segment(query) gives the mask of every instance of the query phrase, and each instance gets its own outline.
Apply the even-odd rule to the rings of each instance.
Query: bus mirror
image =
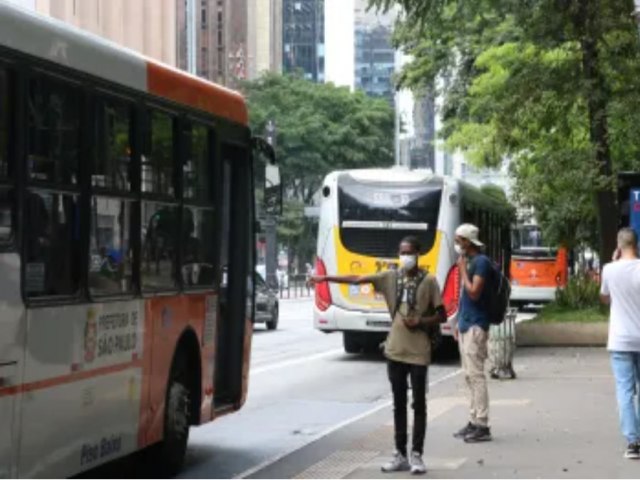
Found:
[[[282,212],[283,196],[281,174],[276,162],[275,152],[273,146],[263,139],[259,137],[253,137],[254,160],[256,179],[256,206],[259,219],[264,219],[264,215],[280,215]]]

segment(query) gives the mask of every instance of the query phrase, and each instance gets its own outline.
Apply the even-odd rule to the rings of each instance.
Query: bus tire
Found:
[[[272,331],[277,329],[278,324],[279,320],[279,307],[277,303],[274,307],[274,311],[273,311],[271,320],[267,321],[266,324],[267,329]]]
[[[351,354],[356,354],[361,353],[362,347],[360,342],[356,333],[352,332],[343,332],[343,346],[346,353]]]
[[[155,459],[159,475],[163,477],[174,477],[179,473],[183,465],[186,452],[191,422],[193,396],[194,394],[187,358],[184,351],[179,351],[172,366],[168,384],[164,415],[164,433],[163,440],[158,446],[157,454]]]

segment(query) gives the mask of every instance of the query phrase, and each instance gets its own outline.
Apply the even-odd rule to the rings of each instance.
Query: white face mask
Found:
[[[411,270],[417,266],[417,256],[415,255],[400,255],[399,260],[400,264],[400,268],[405,271]]]
[[[464,255],[465,252],[464,251],[460,245],[456,243],[454,246],[455,252],[459,255]]]

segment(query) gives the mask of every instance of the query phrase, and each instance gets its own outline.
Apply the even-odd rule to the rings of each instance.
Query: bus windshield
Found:
[[[421,254],[428,252],[433,246],[440,207],[442,188],[442,184],[392,184],[380,182],[361,183],[356,181],[351,177],[346,177],[339,185],[338,195],[341,233],[343,244],[348,250],[359,254],[384,258],[396,257],[398,244],[404,236],[415,235],[421,240]]]
[[[522,226],[513,231],[512,249],[514,254],[519,255],[533,254],[536,252],[546,255],[555,255],[555,249],[553,249],[546,243],[540,228],[536,226]]]

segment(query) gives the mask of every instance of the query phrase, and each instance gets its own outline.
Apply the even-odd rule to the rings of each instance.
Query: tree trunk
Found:
[[[612,171],[607,112],[609,99],[606,82],[600,68],[598,46],[598,0],[578,0],[578,27],[581,34],[581,41],[583,76],[586,86],[587,105],[589,121],[590,139],[594,148],[600,176],[606,179],[611,179]],[[595,198],[599,223],[600,253],[601,265],[611,257],[616,245],[617,212],[615,194],[608,181],[604,186],[600,186]]]

